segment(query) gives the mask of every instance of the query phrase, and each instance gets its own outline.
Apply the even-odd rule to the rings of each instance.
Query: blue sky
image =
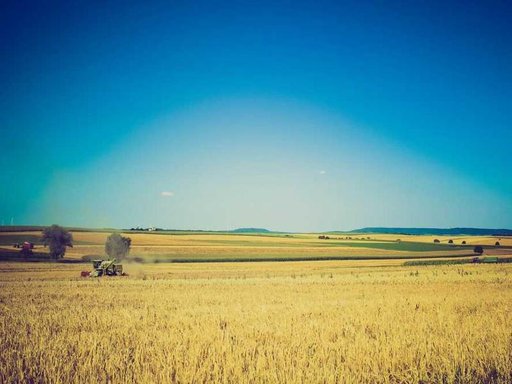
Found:
[[[512,227],[511,129],[512,113],[512,7],[504,2],[244,2],[165,2],[73,2],[4,2],[0,14],[2,57],[0,64],[0,169],[0,220],[6,224],[51,224],[111,227],[152,226],[187,229],[222,229],[249,226],[298,231],[348,229],[365,226]]]

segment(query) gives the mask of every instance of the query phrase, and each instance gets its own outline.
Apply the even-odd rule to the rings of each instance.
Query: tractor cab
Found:
[[[106,276],[119,276],[123,275],[123,268],[122,264],[117,264],[115,259],[110,260],[92,260],[93,266],[93,270],[90,274],[90,276],[95,277]]]

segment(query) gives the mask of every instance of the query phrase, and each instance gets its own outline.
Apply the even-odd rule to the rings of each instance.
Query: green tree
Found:
[[[58,225],[54,224],[52,226],[44,228],[42,234],[42,240],[45,247],[49,245],[50,252],[50,256],[55,259],[58,259],[64,257],[66,251],[66,247],[73,247],[72,242],[73,241],[72,234],[64,228]]]
[[[107,239],[105,245],[105,251],[110,258],[114,258],[120,260],[124,258],[128,255],[130,249],[131,241],[130,237],[124,237],[117,233],[112,233]]]
[[[478,245],[474,247],[474,253],[479,254],[481,255],[483,252],[483,247],[479,245]]]

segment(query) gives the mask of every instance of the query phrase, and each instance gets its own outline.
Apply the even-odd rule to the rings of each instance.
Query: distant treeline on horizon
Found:
[[[351,233],[362,233],[385,234],[394,234],[417,235],[461,235],[484,236],[512,236],[512,230],[508,229],[494,229],[472,228],[450,228],[446,229],[440,228],[404,228],[382,227],[367,227],[351,231]]]

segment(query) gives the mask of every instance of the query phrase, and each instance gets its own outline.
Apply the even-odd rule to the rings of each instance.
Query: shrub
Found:
[[[479,245],[477,246],[475,246],[474,249],[474,253],[478,254],[482,254],[483,252],[483,247]]]

